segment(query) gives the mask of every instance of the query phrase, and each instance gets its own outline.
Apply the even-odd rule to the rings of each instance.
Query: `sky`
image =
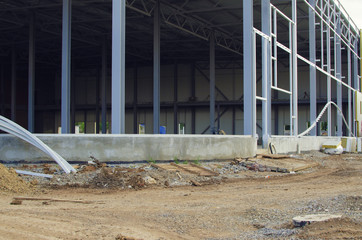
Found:
[[[362,0],[339,0],[342,5],[348,13],[359,29],[362,29]]]

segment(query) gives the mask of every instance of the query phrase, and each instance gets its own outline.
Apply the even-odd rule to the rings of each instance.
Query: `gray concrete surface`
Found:
[[[317,136],[319,137],[306,136],[298,138],[294,137],[284,136],[273,136],[269,139],[269,143],[271,143],[275,146],[276,152],[276,153],[281,154],[293,153],[302,152],[306,152],[314,150],[320,150],[323,144],[330,140],[341,140],[341,137],[331,137]],[[351,138],[352,141],[351,141],[354,145],[354,149],[356,149],[356,138]]]
[[[88,161],[90,156],[93,156],[101,161],[114,162],[122,162],[160,160],[162,161],[178,159],[183,160],[202,160],[225,159],[232,159],[236,157],[252,157],[256,154],[257,144],[256,139],[249,136],[195,135],[93,135],[89,134],[83,135],[38,134],[37,137],[68,161]],[[42,152],[31,145],[11,135],[0,135],[0,160],[5,162],[22,161],[36,162],[37,161],[51,161],[51,159]]]
[[[319,137],[306,136],[298,138],[293,136],[273,136],[269,139],[269,143],[271,143],[275,146],[276,152],[276,153],[281,154],[295,153],[300,152],[305,152],[315,150],[320,150],[322,146],[326,141],[330,140],[341,139],[338,137],[331,137],[317,136]]]

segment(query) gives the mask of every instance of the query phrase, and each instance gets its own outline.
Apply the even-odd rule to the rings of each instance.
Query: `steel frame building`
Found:
[[[329,102],[334,101],[346,116],[349,128],[355,131],[353,97],[355,91],[360,91],[359,70],[359,51],[360,35],[359,30],[338,0],[243,0],[218,1],[214,0],[191,1],[159,0],[47,0],[17,1],[5,0],[0,3],[2,15],[0,20],[1,114],[27,127],[30,132],[44,132],[44,112],[51,112],[53,116],[50,121],[55,122],[59,116],[62,133],[73,133],[77,113],[81,110],[95,112],[95,131],[106,133],[107,117],[111,116],[111,130],[113,134],[137,133],[140,121],[139,110],[152,111],[152,133],[160,134],[160,117],[164,109],[171,109],[173,116],[172,133],[177,133],[180,120],[180,111],[185,111],[185,121],[189,127],[188,133],[217,133],[220,129],[220,119],[226,112],[231,114],[229,124],[230,134],[261,135],[263,146],[267,144],[269,136],[280,133],[278,122],[280,109],[284,108],[284,122],[288,123],[289,134],[296,137],[305,127],[298,109],[303,108],[310,124],[316,120],[319,109]],[[325,121],[328,125],[326,135],[351,135],[342,124],[342,117],[329,106]],[[146,71],[148,82],[152,82],[152,101],[141,103],[137,100],[143,93],[138,81],[139,67]],[[77,87],[77,78],[85,78],[94,68],[96,77],[95,87],[91,89]],[[186,76],[188,88],[181,95],[179,89],[184,83],[179,80],[181,67],[190,65],[190,74]],[[87,93],[96,100],[91,104],[77,104],[76,96]],[[202,131],[196,129],[198,115],[206,122],[205,115],[209,115],[208,127]],[[174,75],[163,87],[161,80],[164,67]],[[207,87],[197,85],[196,73],[209,82]],[[217,74],[225,70],[225,76],[232,76],[232,81],[224,80]],[[242,114],[240,122],[243,126],[240,131],[235,120],[237,114]],[[166,91],[172,96],[165,101],[160,98]],[[315,127],[309,134],[314,136],[321,134]],[[208,88],[208,95],[200,101],[197,94],[204,95]],[[127,111],[133,124],[126,125]],[[111,89],[111,99],[107,103],[107,89]],[[232,94],[223,92],[223,87],[231,89]],[[134,79],[127,86],[127,75]],[[132,95],[127,103],[126,94]],[[337,130],[332,132],[334,124]]]

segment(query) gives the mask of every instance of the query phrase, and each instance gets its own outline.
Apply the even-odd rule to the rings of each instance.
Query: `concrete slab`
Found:
[[[40,134],[35,135],[69,162],[88,161],[90,156],[93,156],[101,161],[114,162],[126,162],[155,160],[162,161],[169,161],[175,158],[182,160],[207,160],[222,159],[220,160],[232,159],[236,157],[252,157],[256,155],[257,143],[256,139],[249,136],[206,135],[111,135],[87,134],[83,135],[65,134]],[[13,136],[6,134],[0,135],[0,160],[5,162],[22,161],[36,162],[37,161],[52,161],[46,155],[29,144]]]
[[[316,137],[312,136],[297,137],[283,136],[273,136],[269,139],[269,143],[271,143],[275,146],[276,153],[281,154],[285,154],[302,152],[306,152],[316,150],[320,150],[323,144],[329,141],[335,141],[335,140],[339,141],[342,139],[339,137],[328,137],[320,136]]]

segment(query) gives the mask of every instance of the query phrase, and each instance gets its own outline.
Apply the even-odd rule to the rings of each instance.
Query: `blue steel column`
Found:
[[[11,54],[11,120],[15,122],[16,122],[16,92],[17,94],[16,87],[16,77],[17,79],[16,72],[16,54],[15,47],[13,47]]]
[[[255,84],[253,75],[255,63],[253,57],[253,0],[244,0],[243,3],[243,72],[243,81],[244,103],[244,135],[251,135],[256,138],[256,107]]]
[[[354,84],[353,86],[357,91],[361,90],[359,88],[359,78],[358,73],[359,75],[358,66],[358,58],[356,54],[353,54],[353,80]],[[354,49],[357,54],[358,52],[358,40],[356,39],[354,43]],[[361,38],[360,42],[362,40]]]
[[[265,149],[268,145],[268,140],[271,133],[271,70],[270,72],[271,66],[271,47],[270,43],[268,39],[262,38],[262,96],[268,100],[262,102],[262,117],[263,139],[263,146]],[[271,31],[271,17],[270,0],[262,0],[262,32],[270,37]]]
[[[155,134],[159,134],[160,116],[160,4],[159,0],[157,0],[155,4],[154,13],[154,63],[153,82],[153,133]]]
[[[0,115],[6,116],[5,115],[5,96],[4,98],[5,93],[4,86],[5,86],[4,81],[5,81],[4,76],[4,65],[1,65],[0,72],[0,97],[1,105],[0,103],[1,108]]]
[[[34,13],[30,13],[29,32],[29,50],[28,71],[28,131],[30,132],[34,132],[34,96],[35,74],[35,51],[34,30],[35,18]]]
[[[358,69],[358,59],[356,55],[357,54],[353,54],[353,88],[357,90],[358,92],[359,88],[359,84]],[[354,51],[357,52],[358,52],[358,41],[359,40],[355,39],[354,44]],[[356,119],[356,113],[355,100],[353,106],[353,119]],[[356,134],[357,131],[355,122],[353,120],[353,132]],[[353,93],[353,99],[355,99],[355,93]]]
[[[113,0],[112,13],[112,134],[118,134],[125,133],[125,38],[126,30],[125,25],[126,17],[125,0]]]
[[[210,77],[210,125],[210,132],[211,134],[215,134],[216,133],[215,124],[215,38],[213,32],[212,34],[211,32],[209,42],[210,40],[210,50]]]
[[[353,102],[352,101],[352,93],[351,89],[348,89],[348,126],[352,129],[353,129],[352,120],[352,113],[353,115],[352,106]],[[348,70],[348,85],[352,87],[352,74],[351,55],[351,51],[348,47],[347,52]],[[348,136],[350,136],[351,138],[352,135],[350,131],[348,131]]]
[[[178,132],[178,103],[177,105],[178,99],[178,66],[177,61],[175,61],[174,66],[174,77],[173,82],[174,86],[174,94],[173,98],[174,102],[173,104],[174,120],[174,134],[177,134]]]
[[[106,114],[107,116],[106,93],[106,88],[107,68],[107,49],[106,38],[104,37],[102,45],[102,63],[101,82],[101,112],[102,130],[102,134],[106,134],[107,130],[107,119]]]
[[[337,19],[336,24],[337,29],[336,30],[338,35],[336,35],[335,34],[336,47],[335,52],[336,50],[336,62],[335,66],[336,76],[338,79],[342,81],[342,72],[341,51],[341,39],[337,36],[341,36],[341,26],[340,15],[337,15]],[[338,107],[342,110],[342,84],[339,82],[337,82],[337,103]],[[338,111],[337,116],[337,136],[342,136],[342,116]]]
[[[292,69],[293,83],[293,116],[292,114],[293,122],[293,135],[296,136],[298,135],[298,84],[297,63],[297,12],[297,0],[292,0],[292,19],[294,23],[292,26],[292,65],[293,71]]]
[[[64,133],[70,133],[70,90],[71,58],[71,0],[63,0],[63,4],[62,35],[62,67],[61,90],[61,131],[64,135]]]
[[[310,65],[310,124],[311,124],[316,120],[317,114],[316,89],[316,69],[314,66]],[[310,61],[314,64],[316,64],[316,41],[315,20],[315,13],[313,9],[309,8],[309,51]],[[316,136],[317,135],[317,131],[316,127],[310,131],[310,135],[312,136]],[[316,4],[315,0],[309,0],[310,5],[315,9],[316,5]]]

